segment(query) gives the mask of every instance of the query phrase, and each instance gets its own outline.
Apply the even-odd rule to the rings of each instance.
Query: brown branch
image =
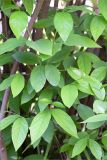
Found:
[[[39,14],[38,18],[39,20],[42,19],[47,18],[49,9],[50,1],[52,0],[46,0],[46,2],[44,1],[43,5]],[[32,38],[34,41],[39,39],[42,38],[43,34],[43,28],[36,28],[38,29],[34,29],[33,32]],[[35,31],[36,31],[36,32],[35,33]]]
[[[32,16],[29,22],[28,27],[24,35],[24,38],[28,39],[29,37],[29,33],[31,33],[32,29],[36,19],[37,19],[40,11],[43,4],[44,0],[39,0],[39,1],[36,6]],[[4,94],[1,107],[0,116],[0,120],[1,120],[5,117],[5,113],[9,98],[10,94],[10,88],[6,89],[6,90]],[[8,160],[7,154],[3,140],[1,133],[0,134],[0,160]],[[12,68],[11,73],[11,74],[15,74],[18,68],[19,63],[15,61]],[[24,47],[20,47],[20,49],[18,50],[23,51],[24,49]]]

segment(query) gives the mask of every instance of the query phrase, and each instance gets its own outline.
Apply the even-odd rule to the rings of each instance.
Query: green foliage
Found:
[[[46,160],[51,159],[84,160],[107,160],[107,86],[107,0],[91,0],[92,4],[91,7],[81,2],[83,1],[74,1],[64,0],[65,4],[64,8],[57,8],[53,7],[46,8],[48,5],[48,1],[44,1],[43,6],[40,7],[41,0],[22,0],[21,3],[10,0],[0,0],[0,4],[2,27],[2,33],[0,36],[0,116],[0,130],[2,134],[7,153],[8,159],[11,160],[15,159],[20,160]],[[36,7],[36,13],[31,16]],[[74,5],[70,5],[72,1]],[[36,20],[32,17],[36,16]],[[4,120],[1,116],[5,116]],[[0,144],[0,146],[0,152],[2,149]],[[2,107],[6,104],[6,107]]]

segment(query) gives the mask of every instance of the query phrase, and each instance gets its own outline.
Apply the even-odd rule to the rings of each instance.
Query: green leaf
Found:
[[[75,143],[72,153],[72,158],[78,155],[85,150],[85,149],[87,145],[87,140],[89,139],[86,138],[82,138],[84,139],[81,139]]]
[[[92,20],[91,23],[90,28],[92,35],[95,40],[96,41],[100,36],[103,32],[105,28],[107,23],[103,17],[99,16],[95,16]]]
[[[52,122],[50,121],[49,125],[47,129],[43,135],[44,140],[48,143],[51,143],[52,140],[54,135],[54,126]]]
[[[79,114],[80,117],[84,120],[85,120],[90,117],[94,115],[93,110],[89,107],[85,105],[81,104],[77,107],[77,110]]]
[[[91,61],[86,53],[81,53],[79,57],[77,62],[78,66],[80,69],[82,71],[87,74],[89,74],[91,70],[92,66],[91,65]]]
[[[70,46],[79,46],[89,48],[99,48],[101,47],[97,44],[91,39],[85,36],[83,36],[76,34],[70,34],[70,35],[65,43],[65,45]]]
[[[24,53],[20,52],[15,52],[17,53],[13,54],[13,58],[17,61],[21,63],[24,63],[32,65],[37,63],[38,61],[38,59],[36,55],[31,52],[22,52]]]
[[[101,81],[106,77],[107,73],[107,67],[102,66],[97,68],[91,73],[91,77],[92,77],[100,81]]]
[[[0,43],[0,55],[4,53],[9,52],[20,46],[21,46],[25,45],[26,41],[24,38],[17,39],[15,38],[12,38],[8,39],[5,43],[4,41],[1,45]]]
[[[107,149],[107,142],[106,144],[107,136],[107,131],[104,131],[102,135],[102,139],[101,140],[105,148]]]
[[[39,92],[44,86],[46,81],[45,72],[44,66],[36,66],[36,68],[35,66],[33,70],[32,70],[30,79],[32,87],[34,88],[36,92]]]
[[[85,76],[85,73],[84,73],[78,69],[73,67],[71,67],[67,69],[68,74],[75,80],[81,79],[81,78]]]
[[[65,105],[66,106],[69,108],[72,106],[78,96],[78,91],[76,87],[77,86],[71,85],[73,84],[69,84],[65,86],[61,89],[61,97],[63,101],[63,102]]]
[[[76,84],[76,86],[78,89],[79,90],[82,92],[93,95],[93,93],[89,83],[85,78],[80,78],[82,79],[77,80],[75,86]]]
[[[11,76],[10,76],[4,80],[0,83],[0,91],[2,91],[8,88],[8,86],[9,88],[14,77],[12,74]]]
[[[107,110],[107,102],[106,101],[96,100],[95,100],[93,104],[93,111],[97,114],[102,113],[102,114],[106,112]]]
[[[1,121],[0,122],[0,131],[1,131],[6,128],[13,123],[16,119],[20,117],[19,115],[11,115],[5,118]]]
[[[28,92],[26,87],[23,91],[21,99],[21,104],[24,104],[28,102],[34,97],[36,93],[33,91],[30,95]]]
[[[96,97],[101,100],[104,100],[105,96],[105,90],[102,85],[102,83],[101,83],[97,80],[91,77],[88,77],[86,78],[89,83],[92,90]]]
[[[41,112],[36,116],[35,117],[32,122],[30,128],[31,142],[32,144],[38,140],[44,133],[48,127],[51,117],[51,113],[50,112],[46,110],[46,111]]]
[[[95,141],[91,139],[89,141],[89,147],[92,153],[96,159],[100,160],[102,156],[102,149],[100,145]]]
[[[16,37],[17,38],[21,37],[22,35],[23,37],[23,32],[26,27],[27,27],[28,19],[27,14],[25,12],[21,11],[16,11],[12,13],[9,20],[9,24],[11,29]]]
[[[76,127],[73,121],[69,115],[63,111],[59,109],[53,109],[52,111],[52,115],[57,123],[59,124],[59,126],[63,128],[66,132],[72,136],[76,137],[77,138],[78,138],[77,131]]]
[[[45,55],[51,56],[52,54],[53,42],[47,39],[41,39],[34,42],[32,41],[27,41],[26,44],[27,46],[39,52],[40,53],[44,54]]]
[[[11,83],[11,88],[13,97],[16,97],[23,89],[25,84],[25,80],[22,74],[19,73],[15,75]]]
[[[49,83],[54,86],[57,86],[60,80],[60,73],[58,69],[53,65],[46,65],[45,68],[45,75]]]
[[[95,115],[91,117],[89,117],[86,121],[85,119],[84,123],[92,122],[96,122],[105,121],[107,120],[107,114],[97,114],[99,115]]]
[[[104,125],[105,122],[104,121],[100,121],[98,122],[94,122],[90,123],[92,122],[88,123],[87,122],[86,128],[90,130],[93,130],[98,128]]]
[[[70,14],[66,12],[59,12],[58,14],[57,12],[54,18],[54,25],[57,31],[63,40],[64,41],[66,41],[73,28],[73,20]]]
[[[104,17],[107,21],[107,9],[106,11],[107,1],[105,0],[99,0],[98,6],[100,10],[100,12]]]
[[[29,0],[23,0],[23,3],[25,7],[27,12],[31,15],[32,13],[33,8],[33,4],[34,0],[30,0],[30,2],[29,4]]]
[[[26,157],[22,160],[43,160],[43,156],[41,155],[31,155]]]
[[[11,63],[13,61],[12,54],[13,53],[10,53],[6,54],[0,55],[0,66],[2,66],[8,63]]]
[[[21,117],[17,119],[14,123],[12,127],[12,139],[16,152],[18,150],[23,143],[27,135],[28,131],[28,124],[25,118],[23,117]]]

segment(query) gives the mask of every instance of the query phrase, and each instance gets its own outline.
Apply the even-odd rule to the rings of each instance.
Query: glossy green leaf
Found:
[[[61,97],[63,101],[63,102],[65,105],[66,106],[69,108],[72,106],[76,99],[78,95],[78,91],[76,87],[77,86],[71,85],[73,84],[69,84],[65,86],[61,89]]]
[[[106,112],[107,110],[107,102],[106,101],[96,100],[95,100],[93,104],[93,111],[97,114],[103,113],[102,114]]]
[[[107,114],[97,114],[99,115],[95,115],[91,117],[90,117],[84,121],[84,123],[91,122],[95,122],[106,121],[107,119]]]
[[[45,68],[45,75],[49,83],[54,86],[57,86],[60,80],[60,73],[58,69],[53,65],[46,65]]]
[[[105,148],[107,149],[107,142],[106,144],[107,136],[107,131],[104,131],[102,135],[102,139],[101,140]]]
[[[79,114],[80,117],[84,120],[88,119],[89,117],[94,116],[93,110],[89,107],[85,105],[81,104],[77,107],[77,110]]]
[[[73,28],[73,20],[70,14],[66,12],[59,12],[58,14],[57,12],[54,18],[54,25],[57,31],[61,37],[63,41],[66,41]]]
[[[95,158],[100,160],[102,156],[103,153],[102,152],[101,146],[94,140],[90,139],[89,142],[89,147],[91,151]]]
[[[23,91],[21,99],[21,104],[27,103],[28,102],[34,97],[36,93],[33,91],[30,95],[28,92],[26,87]]]
[[[9,63],[13,62],[13,60],[12,53],[5,53],[7,54],[0,55],[0,66],[2,66]]]
[[[37,155],[33,154],[35,155],[31,155],[24,158],[23,160],[37,160],[35,159],[39,160],[43,160],[43,156],[41,155]]]
[[[85,36],[83,36],[76,34],[70,34],[70,35],[65,43],[65,45],[70,46],[79,46],[89,48],[99,48],[101,47],[97,44],[91,39]]]
[[[93,37],[95,40],[96,41],[100,36],[103,32],[105,28],[107,23],[103,17],[99,16],[95,16],[92,20],[90,25],[90,29]],[[99,26],[99,24],[100,24],[100,25]]]
[[[43,135],[44,140],[48,143],[51,143],[52,140],[54,135],[54,126],[52,122],[50,121],[49,125],[47,129]]]
[[[98,6],[100,10],[100,12],[104,17],[107,21],[107,9],[106,11],[107,1],[105,0],[99,0]]]
[[[79,68],[80,68],[80,70],[87,74],[89,74],[91,70],[92,66],[91,65],[91,61],[88,56],[87,54],[83,53],[82,52],[78,59],[77,63]]]
[[[0,91],[2,91],[8,88],[8,86],[9,88],[14,77],[12,74],[11,76],[10,76],[4,80],[0,83]]]
[[[13,58],[17,61],[21,63],[24,63],[32,65],[37,63],[38,61],[38,59],[36,55],[31,52],[22,52],[24,53],[20,52],[15,52],[17,53],[13,54]]]
[[[81,139],[75,143],[72,153],[72,158],[78,155],[85,150],[85,149],[87,145],[87,138],[82,138],[84,139]]]
[[[11,88],[13,96],[14,97],[16,97],[23,89],[25,84],[25,80],[22,74],[19,73],[15,75],[11,83]]]
[[[57,123],[58,123],[60,127],[64,129],[66,132],[72,136],[76,137],[77,138],[78,137],[77,132],[77,131],[76,127],[73,121],[69,115],[65,112],[59,109],[53,109],[52,111],[52,115]]]
[[[41,39],[34,42],[32,41],[27,41],[26,44],[27,46],[39,52],[40,53],[44,54],[45,55],[52,56],[52,53],[53,49],[52,51],[53,46],[53,42],[47,39]]]
[[[0,122],[0,131],[1,131],[6,128],[13,123],[16,119],[20,117],[19,115],[11,115],[5,118],[1,121]]]
[[[27,135],[28,131],[28,124],[25,118],[23,117],[21,117],[17,119],[14,123],[12,127],[12,139],[16,152],[18,150],[23,143]]]
[[[106,77],[107,73],[107,67],[102,66],[97,68],[91,73],[91,76],[100,81],[101,81]]]
[[[75,80],[81,79],[81,78],[85,76],[85,73],[84,73],[78,69],[73,67],[71,67],[67,69],[68,74]]]
[[[51,117],[51,113],[48,111],[44,111],[40,113],[36,116],[35,117],[32,122],[30,128],[31,142],[32,144],[38,140],[44,133],[48,127]]]
[[[33,2],[35,1],[31,0],[30,1],[30,2],[29,4],[29,0],[23,0],[23,3],[25,7],[27,12],[31,15],[32,14],[33,6]]]
[[[30,81],[32,86],[35,90],[37,92],[39,92],[44,86],[46,81],[45,72],[44,66],[38,66],[34,67],[31,73]]]
[[[25,45],[26,41],[24,38],[18,38],[20,39],[13,38],[8,39],[7,41],[0,44],[0,55],[4,53],[9,52],[20,46],[21,46]]]
[[[23,32],[26,27],[27,27],[28,19],[27,14],[25,12],[21,11],[16,11],[12,13],[9,20],[9,24],[11,29],[16,37],[17,38],[21,37],[22,35],[23,37]]]

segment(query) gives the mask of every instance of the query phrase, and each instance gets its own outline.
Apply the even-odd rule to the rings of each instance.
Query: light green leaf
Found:
[[[35,142],[43,135],[47,128],[49,124],[51,117],[51,113],[48,111],[44,111],[40,113],[36,116],[35,117],[32,122],[30,128],[31,142],[33,144]]]
[[[107,102],[106,101],[96,100],[95,100],[93,104],[93,111],[97,114],[102,113],[102,114],[106,112],[107,110]]]
[[[1,121],[0,122],[0,131],[1,131],[6,128],[13,123],[16,119],[20,117],[19,115],[11,115],[5,118]]]
[[[53,42],[47,39],[41,39],[34,42],[32,41],[27,41],[26,44],[27,46],[39,52],[40,53],[44,54],[45,55],[52,56],[52,54]]]
[[[82,138],[84,139],[81,139],[75,143],[72,153],[72,158],[78,155],[85,150],[85,149],[87,145],[87,140],[89,139],[86,138]]]
[[[52,115],[57,123],[59,124],[59,126],[63,128],[66,132],[72,136],[76,137],[77,138],[78,138],[77,131],[76,127],[73,121],[69,115],[65,112],[59,109],[53,109],[52,111]]]
[[[99,0],[98,6],[100,10],[100,12],[104,17],[107,21],[107,7],[106,9],[107,4],[107,0]]]
[[[75,84],[79,91],[80,90],[82,92],[93,95],[93,93],[88,81],[84,78],[80,78],[82,79],[76,81],[76,84]]]
[[[70,35],[65,43],[65,45],[70,46],[79,46],[89,48],[99,48],[101,47],[97,44],[91,39],[85,36],[83,36],[76,34],[70,34]]]
[[[101,160],[102,154],[102,150],[100,145],[95,141],[91,139],[89,141],[89,147],[92,153],[96,159]]]
[[[11,83],[11,88],[13,96],[14,97],[16,97],[23,89],[25,84],[25,80],[22,74],[19,73],[15,75]]]
[[[11,29],[16,37],[17,38],[21,37],[22,35],[23,37],[23,32],[26,27],[27,27],[28,19],[27,14],[25,12],[21,11],[16,11],[12,13],[9,20],[9,24]]]
[[[95,16],[92,20],[91,23],[90,28],[92,35],[95,40],[96,41],[100,36],[103,32],[105,28],[107,23],[103,17],[99,16]]]
[[[16,152],[18,150],[23,143],[27,135],[28,131],[28,124],[25,118],[23,117],[21,117],[17,119],[14,123],[12,127],[12,139]]]
[[[38,59],[36,55],[31,52],[22,52],[24,53],[20,52],[15,52],[17,53],[13,54],[13,58],[17,61],[21,63],[24,63],[32,65],[37,63],[38,61]]]
[[[33,70],[32,70],[30,79],[32,87],[34,88],[36,92],[39,92],[44,86],[46,81],[45,72],[44,66],[36,66],[36,68],[35,66]]]
[[[106,77],[107,73],[107,67],[102,66],[97,68],[91,73],[91,77],[92,77],[100,81],[101,81]]]
[[[24,38],[17,39],[15,38],[12,38],[8,39],[5,43],[4,41],[1,45],[0,43],[0,54],[7,53],[5,52],[9,52],[20,46],[21,46],[25,45],[26,41]]]
[[[87,81],[88,81],[93,92],[98,99],[103,100],[104,100],[105,96],[105,90],[102,85],[102,83],[101,83],[97,80],[91,77],[87,77]]]
[[[63,40],[64,41],[66,41],[73,28],[73,20],[70,14],[66,12],[59,12],[58,14],[57,12],[54,18],[54,25],[57,31]]]
[[[89,74],[91,70],[92,66],[91,65],[91,61],[86,53],[81,53],[77,61],[78,66],[80,69],[82,71],[87,74]]]
[[[58,69],[53,65],[46,65],[45,68],[45,75],[49,83],[54,86],[57,86],[60,80],[60,73]]]
[[[27,12],[31,15],[32,13],[33,8],[33,4],[34,0],[30,0],[30,2],[29,4],[29,0],[23,0],[23,3],[25,7]]]
[[[85,119],[84,123],[92,122],[96,122],[105,121],[107,120],[107,114],[97,114],[99,115],[95,115],[91,117],[89,117],[86,121]]]
[[[0,91],[2,91],[8,88],[8,86],[9,88],[14,77],[12,74],[11,76],[10,76],[4,80],[0,83]]]
[[[63,101],[63,102],[65,105],[66,106],[69,108],[72,106],[78,96],[78,91],[76,87],[77,86],[71,85],[73,84],[69,84],[65,86],[61,89],[61,97]]]
[[[84,73],[78,69],[73,67],[71,67],[67,69],[68,74],[75,80],[81,79],[81,78],[85,76],[85,73]]]

